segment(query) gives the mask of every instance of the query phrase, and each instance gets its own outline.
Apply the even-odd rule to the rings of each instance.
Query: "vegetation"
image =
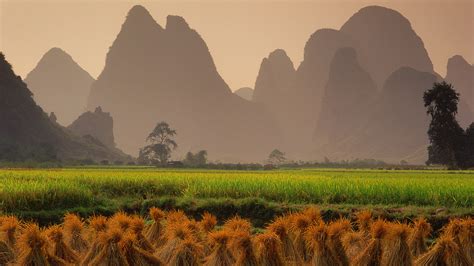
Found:
[[[277,166],[282,164],[287,161],[286,156],[285,158],[285,153],[277,149],[274,149],[269,155],[267,161],[270,164],[277,165]]]
[[[150,144],[139,150],[139,156],[138,160],[142,163],[146,164],[165,165],[171,156],[171,152],[178,146],[174,139],[177,133],[176,130],[170,128],[170,126],[165,122],[159,122],[154,129],[148,136],[146,140]]]
[[[207,162],[207,152],[206,150],[202,150],[194,154],[192,152],[188,152],[186,155],[185,160],[184,158],[183,163],[185,166],[196,167],[205,167]]]
[[[210,266],[253,265],[348,265],[448,265],[467,266],[473,263],[472,251],[474,247],[473,232],[474,219],[454,219],[442,229],[439,237],[429,244],[429,237],[432,232],[429,224],[421,217],[413,223],[388,222],[365,210],[355,215],[352,220],[341,218],[326,222],[321,217],[320,211],[315,208],[309,208],[299,212],[289,213],[277,218],[260,231],[253,231],[249,221],[236,216],[228,220],[221,226],[217,226],[217,218],[207,212],[198,220],[186,216],[183,212],[174,210],[166,212],[156,208],[150,208],[149,213],[150,223],[146,222],[146,217],[132,216],[119,212],[108,218],[103,216],[95,216],[84,221],[78,215],[70,213],[65,216],[62,224],[41,228],[33,223],[23,223],[13,216],[0,216],[0,263],[18,265],[115,265],[119,266],[138,265],[206,265]]]
[[[442,164],[447,165],[452,168],[467,168],[474,167],[474,136],[473,131],[474,127],[474,123],[465,131],[461,128],[456,119],[456,115],[458,110],[457,106],[459,101],[459,95],[454,89],[451,84],[444,82],[434,84],[433,88],[425,92],[424,97],[425,107],[427,107],[427,112],[432,118],[428,132],[428,134],[431,144],[428,149],[429,157],[427,164]]]
[[[345,205],[349,209],[371,206],[378,208],[383,205],[398,210],[419,207],[434,213],[441,207],[448,208],[451,213],[461,212],[465,213],[472,209],[474,198],[474,180],[472,171],[441,171],[329,170],[230,171],[210,170],[177,170],[122,166],[118,168],[45,169],[41,170],[0,170],[0,211],[30,218],[46,223],[58,220],[66,211],[75,211],[88,215],[95,213],[109,214],[121,209],[143,213],[149,206],[159,206],[166,209],[178,207],[197,215],[205,211],[212,211],[221,218],[237,213],[250,218],[261,217],[257,222],[262,224],[285,210],[297,209],[308,204],[330,204],[333,211]]]

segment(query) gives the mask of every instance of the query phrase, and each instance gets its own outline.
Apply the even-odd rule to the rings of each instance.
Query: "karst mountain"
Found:
[[[94,80],[92,76],[77,64],[71,56],[63,50],[59,48],[53,48],[45,53],[34,69],[26,76],[25,81],[32,92],[35,101],[47,112],[54,112],[60,124],[66,126],[76,119],[79,115],[85,111],[87,103],[87,98],[90,92],[90,87]]]
[[[0,161],[23,161],[27,160],[42,161],[61,161],[90,159],[98,161],[101,160],[125,160],[130,159],[125,154],[96,144],[84,138],[75,135],[55,122],[34,102],[33,95],[21,78],[14,73],[11,66],[6,60],[4,55],[0,52]]]
[[[206,44],[196,30],[192,29],[181,16],[168,16],[165,28],[158,24],[143,6],[134,6],[129,12],[116,39],[108,52],[104,69],[92,86],[91,93],[88,102],[88,109],[92,110],[99,105],[113,115],[116,128],[116,141],[119,147],[133,154],[137,154],[140,147],[144,146],[145,138],[158,122],[165,121],[178,131],[179,154],[190,150],[205,149],[213,157],[229,161],[247,161],[258,160],[267,154],[280,139],[280,137],[272,118],[263,107],[243,99],[233,93],[219,74]]]

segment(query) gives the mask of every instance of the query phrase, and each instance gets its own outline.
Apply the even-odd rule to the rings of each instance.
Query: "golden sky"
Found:
[[[303,57],[303,48],[310,35],[319,28],[339,28],[353,14],[361,8],[368,5],[379,5],[395,9],[400,12],[411,21],[412,26],[423,40],[437,72],[445,76],[447,59],[456,54],[461,54],[469,63],[474,63],[474,0],[403,0],[381,1],[349,0],[291,0],[281,1],[259,0],[250,1],[226,0],[190,0],[157,1],[75,0],[28,0],[0,0],[0,50],[4,52],[17,73],[24,77],[33,68],[44,53],[52,47],[60,47],[66,51],[85,69],[94,77],[98,76],[103,68],[107,51],[118,33],[128,11],[135,4],[142,4],[148,9],[157,22],[164,27],[167,14],[184,16],[191,27],[197,30],[205,40],[213,57],[219,72],[233,90],[246,86],[253,87],[262,58],[267,56],[272,50],[279,48],[285,49],[297,68]]]

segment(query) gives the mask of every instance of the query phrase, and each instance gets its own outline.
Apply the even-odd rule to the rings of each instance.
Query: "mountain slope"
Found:
[[[447,74],[445,78],[446,81],[452,84],[457,92],[460,93],[460,99],[458,111],[458,119],[463,127],[469,126],[474,120],[474,65],[470,65],[462,56],[458,55],[452,57],[448,60],[447,69]]]
[[[9,161],[18,161],[33,160],[40,161],[82,159],[86,159],[101,160],[105,159],[112,160],[123,160],[128,159],[126,155],[94,144],[85,139],[75,136],[64,128],[52,121],[35,102],[32,97],[32,94],[20,77],[16,76],[12,69],[11,65],[6,61],[4,55],[0,52],[0,125],[0,161],[4,160]]]
[[[338,158],[375,158],[398,164],[402,160],[406,160],[412,163],[424,163],[428,152],[422,153],[418,152],[427,148],[428,142],[427,130],[429,122],[429,118],[424,107],[423,95],[426,90],[432,87],[437,78],[434,74],[418,71],[412,68],[402,67],[389,76],[375,104],[370,107],[371,113],[368,118],[368,122],[364,124],[349,137],[335,146],[331,156]]]
[[[33,93],[35,101],[47,112],[54,112],[58,118],[58,122],[63,125],[68,125],[85,110],[90,87],[94,80],[88,73],[77,64],[69,54],[59,48],[52,48],[44,55],[33,70],[26,76],[25,81]]]
[[[361,124],[366,123],[371,110],[371,106],[377,93],[377,89],[375,84],[369,74],[359,65],[354,48],[341,48],[336,53],[331,64],[328,81],[322,103],[322,108],[314,136],[314,143],[318,146],[327,146],[331,147],[336,144],[341,140],[353,134],[354,129],[359,128]]]
[[[424,46],[423,42],[413,29],[409,21],[397,11],[388,8],[377,6],[369,6],[361,9],[355,14],[341,27],[340,31],[347,35],[358,44],[357,53],[360,58],[361,65],[371,74],[380,89],[387,78],[395,71],[401,67],[410,67],[420,71],[433,73],[433,65]]]
[[[101,143],[110,148],[115,148],[115,145],[113,129],[113,119],[110,113],[103,112],[101,108],[97,107],[94,112],[85,112],[75,120],[72,124],[68,126],[68,129],[75,134],[79,136],[85,136],[89,135],[100,141]]]
[[[272,121],[263,108],[234,94],[218,73],[205,42],[195,30],[191,29],[183,18],[176,16],[168,16],[166,28],[160,27],[143,6],[134,6],[129,12],[120,32],[108,52],[105,67],[92,88],[88,104],[90,110],[100,105],[114,116],[116,128],[116,142],[128,152],[137,153],[142,146],[147,135],[159,121],[165,121],[178,131],[179,155],[191,150],[206,149],[212,157],[230,161],[261,160],[275,144],[279,136]]]
[[[235,91],[234,90],[234,95],[235,94],[246,100],[251,101],[252,101],[254,90],[252,88],[248,87],[243,87],[239,89]]]

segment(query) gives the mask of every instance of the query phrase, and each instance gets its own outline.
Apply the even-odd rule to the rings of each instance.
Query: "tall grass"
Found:
[[[163,196],[171,196],[197,198],[232,198],[257,197],[271,201],[293,203],[340,204],[398,204],[423,206],[472,207],[474,199],[474,172],[426,171],[398,171],[354,170],[346,171],[312,170],[260,171],[168,170],[144,169],[64,169],[62,170],[0,170],[0,210],[6,211],[17,210],[36,210],[48,207],[64,208],[82,206],[91,206],[99,204],[104,200],[122,197],[157,198]]]

